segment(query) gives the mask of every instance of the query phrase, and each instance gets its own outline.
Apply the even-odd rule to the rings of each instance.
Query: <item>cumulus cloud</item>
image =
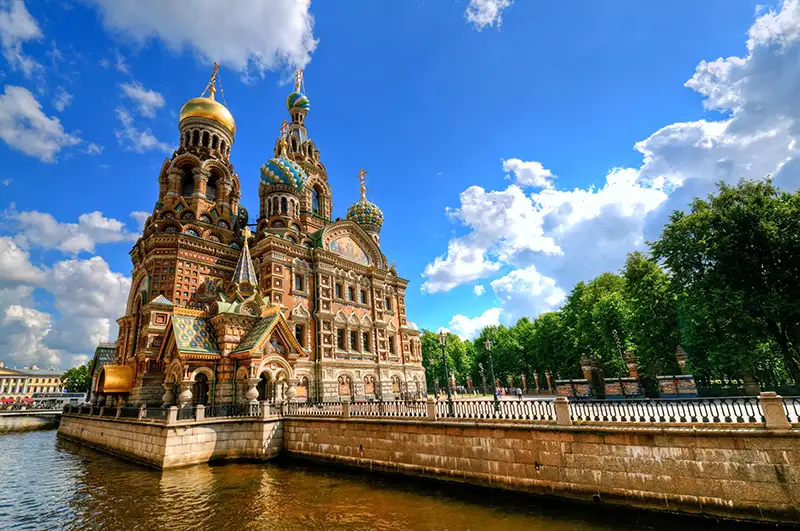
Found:
[[[53,249],[72,254],[77,254],[83,251],[94,254],[97,244],[113,243],[124,241],[135,241],[138,235],[127,230],[124,223],[115,219],[106,217],[99,211],[79,215],[78,223],[66,223],[57,221],[51,214],[34,211],[18,212],[12,208],[5,212],[5,219],[16,225],[17,233],[14,238],[15,242],[25,249],[32,248]]]
[[[165,101],[163,97],[159,92],[146,88],[136,81],[132,83],[125,83],[121,85],[122,92],[123,96],[133,101],[137,106],[138,111],[144,116],[151,117],[155,116],[156,111],[165,106]]]
[[[207,0],[187,0],[180,2],[166,2],[159,0],[140,0],[121,2],[114,0],[92,0],[101,10],[104,26],[141,42],[156,38],[176,52],[190,49],[209,62],[215,61],[242,72],[249,71],[259,73],[285,65],[301,67],[308,63],[317,43],[313,35],[313,18],[310,13],[310,0],[243,0],[236,2],[234,10],[229,3]]]
[[[123,108],[117,108],[116,111],[117,118],[121,125],[121,129],[116,130],[115,134],[120,145],[124,146],[126,150],[142,153],[149,151],[156,151],[168,154],[172,153],[173,149],[168,144],[157,139],[149,128],[142,130],[136,127],[133,115]]]
[[[482,296],[485,292],[485,286],[478,284],[473,287],[473,292],[478,296]]]
[[[56,90],[53,99],[53,105],[57,111],[61,112],[65,110],[71,103],[73,99],[73,95],[67,92],[63,87],[59,86]]]
[[[143,211],[134,211],[129,215],[136,221],[139,232],[142,232],[147,219],[150,215],[150,213]]]
[[[28,89],[19,86],[7,85],[4,94],[0,94],[0,138],[11,147],[28,155],[36,157],[44,162],[51,163],[55,162],[55,157],[62,149],[80,144],[81,140],[76,134],[67,133],[57,117],[48,117],[42,110],[42,106]]]
[[[488,26],[494,26],[501,27],[503,11],[513,4],[513,0],[470,0],[465,12],[465,16],[468,22],[474,25],[479,31]]]
[[[25,54],[22,49],[23,44],[28,41],[41,39],[43,35],[36,20],[27,10],[23,0],[15,0],[7,1],[0,1],[0,45],[3,55],[13,71],[21,70],[25,77],[29,78],[43,69],[41,64]]]
[[[0,237],[0,350],[5,362],[11,365],[25,365],[35,363],[45,366],[70,366],[87,359],[99,340],[116,337],[116,318],[123,314],[130,285],[130,278],[111,271],[107,263],[99,256],[85,260],[72,259],[57,262],[50,268],[33,264],[27,251],[19,246],[11,236]],[[35,288],[51,294],[55,313],[38,308],[33,296]]]
[[[471,318],[460,314],[455,316],[450,320],[449,325],[450,331],[458,336],[462,339],[467,339],[471,340],[478,336],[483,328],[489,326],[498,325],[500,322],[501,308],[490,308],[477,317]]]
[[[514,182],[502,191],[488,191],[473,185],[460,195],[460,206],[447,214],[468,230],[465,234],[449,240],[447,253],[434,259],[424,270],[424,290],[431,293],[448,290],[510,269],[508,274],[490,283],[502,306],[502,314],[506,319],[531,316],[557,307],[574,283],[622,267],[627,252],[645,247],[645,241],[658,238],[671,211],[685,208],[693,198],[711,193],[717,181],[734,182],[741,178],[762,178],[771,173],[777,185],[793,192],[800,184],[800,160],[797,151],[800,77],[800,0],[785,0],[780,9],[759,13],[749,31],[744,55],[700,62],[685,86],[703,96],[704,108],[721,112],[718,118],[676,123],[665,126],[633,146],[643,157],[638,168],[614,168],[601,179],[602,185],[570,190],[559,189],[543,163],[509,158],[503,162],[503,169]],[[522,191],[527,187],[538,189],[528,194]],[[489,263],[493,267],[475,267]]]

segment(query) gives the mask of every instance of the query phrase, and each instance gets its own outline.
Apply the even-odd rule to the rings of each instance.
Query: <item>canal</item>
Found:
[[[159,530],[164,529],[305,530],[459,530],[627,531],[632,530],[666,531],[680,527],[682,531],[733,529],[731,525],[696,519],[683,519],[624,511],[612,511],[595,505],[557,503],[551,500],[453,485],[352,472],[304,463],[231,463],[213,466],[203,465],[162,472],[140,466],[57,438],[54,430],[0,435],[0,529],[58,529]]]

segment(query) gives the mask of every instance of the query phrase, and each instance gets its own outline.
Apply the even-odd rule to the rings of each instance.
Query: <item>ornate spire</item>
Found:
[[[245,226],[242,231],[242,235],[244,243],[240,256],[233,274],[232,283],[239,285],[248,284],[252,287],[256,287],[258,283],[254,267],[250,253],[248,241],[251,235],[250,229]]]
[[[216,86],[218,70],[219,70],[219,64],[215,62],[211,76],[208,84],[201,97],[204,96],[206,91],[210,92],[209,93],[209,99],[215,100],[215,94],[217,90]]]
[[[303,83],[303,69],[298,69],[294,77],[295,79],[295,92],[301,92]]]
[[[287,137],[288,124],[286,120],[283,120],[280,128],[279,145],[280,151],[279,155],[286,156],[287,154],[287,144],[286,135]]]

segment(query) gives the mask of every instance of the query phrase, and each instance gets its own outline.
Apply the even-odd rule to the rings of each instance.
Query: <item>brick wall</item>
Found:
[[[635,428],[525,427],[510,425],[477,426],[453,423],[393,421],[365,419],[285,419],[284,424],[284,452],[292,455],[399,473],[489,485],[495,487],[578,498],[653,509],[711,514],[724,517],[793,522],[800,521],[800,434],[748,430]]]

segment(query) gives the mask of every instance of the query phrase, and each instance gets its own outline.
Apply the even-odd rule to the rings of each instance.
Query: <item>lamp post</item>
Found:
[[[482,383],[482,390],[484,394],[485,394],[487,386],[486,383],[486,378],[484,368],[482,364],[478,362],[478,366],[481,377]]]
[[[442,348],[442,358],[444,371],[447,396],[448,412],[448,416],[453,417],[455,416],[452,394],[450,387],[449,376],[450,371],[449,370],[445,351],[446,349],[447,335],[442,329],[439,336],[439,341]]]
[[[493,367],[493,363],[491,351],[492,347],[492,343],[490,339],[486,339],[484,344],[488,354],[489,362],[490,375],[492,386],[494,406],[495,411],[499,411],[500,408],[499,399],[497,395],[496,381]]]

